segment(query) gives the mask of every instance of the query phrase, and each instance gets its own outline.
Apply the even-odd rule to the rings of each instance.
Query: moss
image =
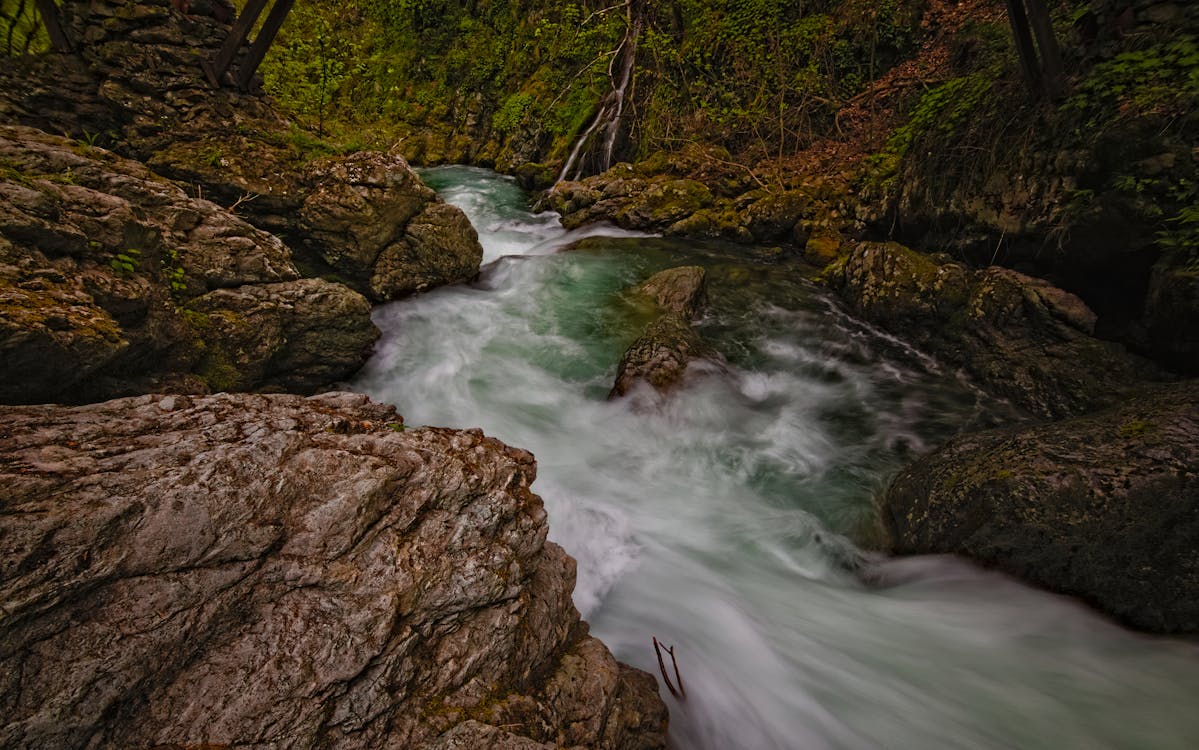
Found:
[[[1152,421],[1140,419],[1131,419],[1121,424],[1119,428],[1119,433],[1122,438],[1129,439],[1140,437],[1157,428]]]

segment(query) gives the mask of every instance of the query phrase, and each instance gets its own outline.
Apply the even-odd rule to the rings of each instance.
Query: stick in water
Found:
[[[666,647],[659,642],[656,637],[652,637],[653,642],[660,670],[667,687],[673,696],[682,701],[686,701],[686,694],[677,663],[674,647]],[[663,649],[671,656],[675,679],[678,685],[677,691],[668,676],[662,653]]]

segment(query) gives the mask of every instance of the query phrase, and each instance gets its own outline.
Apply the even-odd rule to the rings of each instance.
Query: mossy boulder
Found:
[[[1058,423],[978,433],[956,439],[902,471],[886,492],[882,507],[883,520],[895,551],[904,554],[957,553],[1056,592],[1077,596],[1134,627],[1158,633],[1199,634],[1199,380],[1140,392],[1118,407]]]
[[[649,325],[638,339],[626,350],[619,363],[616,379],[608,398],[616,398],[628,395],[638,383],[644,382],[659,394],[664,395],[680,385],[688,376],[723,369],[723,358],[697,334],[686,319],[675,313],[667,313]]]
[[[996,394],[1005,396],[1037,416],[1055,418],[1077,415],[1117,403],[1147,381],[1163,375],[1119,346],[1092,337],[1096,317],[1079,298],[1040,279],[997,266],[974,271],[959,263],[925,255],[895,243],[862,243],[824,271],[824,278],[859,314],[970,373]]]
[[[0,179],[0,287],[0,401],[10,403],[91,401],[149,391],[280,390],[312,391],[352,373],[365,361],[377,332],[370,320],[367,300],[345,286],[319,280],[301,280],[286,245],[212,203],[189,197],[183,190],[133,161],[29,128],[0,126],[0,158],[6,166]]]

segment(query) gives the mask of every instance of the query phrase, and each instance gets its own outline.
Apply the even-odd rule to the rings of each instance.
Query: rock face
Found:
[[[0,506],[0,710],[0,745],[11,748],[86,747],[561,748],[663,748],[666,713],[650,676],[619,664],[588,632],[570,601],[574,561],[546,539],[546,517],[540,499],[529,490],[535,471],[533,457],[472,431],[405,430],[394,411],[354,394],[221,396],[143,396],[82,407],[5,407],[0,410],[0,477],[7,488]]]
[[[1185,252],[1169,253],[1154,267],[1150,280],[1144,317],[1153,353],[1169,366],[1191,375],[1199,375],[1199,264],[1189,260]]]
[[[0,402],[91,401],[153,390],[291,389],[307,393],[354,372],[365,360],[377,335],[366,299],[344,286],[319,279],[300,280],[287,246],[212,203],[190,197],[137,162],[28,128],[0,125],[0,321]]]
[[[1115,404],[1155,372],[1119,347],[1093,338],[1095,316],[1080,299],[1043,281],[997,266],[972,272],[960,263],[936,260],[894,243],[861,243],[849,255],[826,270],[826,281],[863,317],[911,340],[952,363],[962,367],[993,390],[1039,416],[1058,419]]]
[[[1054,591],[1076,595],[1137,628],[1162,633],[1199,633],[1199,398],[1199,381],[1190,381],[1134,397],[1120,407],[1081,418],[1027,428],[983,432],[958,438],[904,470],[886,492],[883,519],[898,553],[958,553]]]
[[[156,173],[202,189],[205,196],[227,207],[236,204],[249,223],[283,237],[296,254],[295,261],[304,276],[333,276],[378,302],[475,275],[483,254],[475,233],[461,212],[440,202],[398,155],[366,151],[348,156],[330,155],[332,148],[301,132],[271,110],[265,99],[209,87],[200,63],[215,56],[229,26],[201,13],[181,14],[169,0],[101,0],[87,3],[69,0],[62,6],[67,35],[78,43],[78,55],[53,55],[13,60],[0,73],[0,119],[99,143],[148,164]]]

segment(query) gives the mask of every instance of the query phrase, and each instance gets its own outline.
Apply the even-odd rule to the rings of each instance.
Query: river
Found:
[[[863,551],[851,541],[872,538],[874,497],[902,465],[957,432],[1003,424],[1017,416],[932,360],[847,315],[827,293],[801,280],[786,256],[768,249],[729,251],[718,246],[666,241],[599,227],[567,233],[552,214],[530,214],[526,196],[510,180],[483,170],[450,166],[424,172],[426,181],[470,216],[485,249],[481,278],[381,307],[374,314],[384,338],[353,387],[397,406],[408,423],[476,428],[536,454],[540,473],[534,487],[546,502],[552,538],[579,561],[575,604],[619,659],[659,675],[651,636],[675,648],[687,696],[685,703],[661,689],[671,711],[671,744],[680,750],[883,748],[894,750],[998,748],[1194,750],[1199,744],[1199,646],[1128,633],[1070,600],[1046,594],[948,557],[889,559]],[[698,263],[708,268],[712,303],[697,328],[729,360],[728,374],[698,378],[665,400],[644,392],[620,401],[606,401],[620,355],[647,321],[647,311],[625,291],[658,269]]]

